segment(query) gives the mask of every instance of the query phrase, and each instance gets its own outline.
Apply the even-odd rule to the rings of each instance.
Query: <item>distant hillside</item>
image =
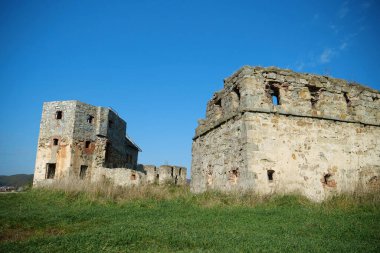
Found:
[[[33,174],[15,174],[17,175],[5,176],[0,176],[0,186],[13,186],[17,187],[22,186],[27,184],[31,184],[33,180]]]

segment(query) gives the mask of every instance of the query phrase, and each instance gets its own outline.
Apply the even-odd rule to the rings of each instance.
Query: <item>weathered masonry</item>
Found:
[[[56,180],[77,179],[89,180],[93,182],[108,179],[118,185],[138,185],[148,182],[150,177],[159,178],[160,169],[149,170],[152,166],[137,165],[140,148],[126,135],[126,122],[122,119],[110,108],[92,106],[78,101],[59,101],[44,103],[40,128],[34,177],[34,186],[50,184]],[[174,175],[170,177],[162,176],[162,180],[178,183],[186,183],[186,168],[180,167],[181,175]],[[166,169],[162,168],[162,174],[166,176]],[[173,171],[177,171],[179,167],[172,166]]]
[[[211,189],[227,191],[236,190],[246,190],[264,194],[275,193],[300,193],[311,199],[319,201],[334,193],[351,192],[358,189],[367,190],[380,188],[380,95],[378,91],[342,80],[328,77],[308,74],[302,74],[276,68],[244,67],[224,81],[224,89],[214,94],[207,106],[206,119],[199,122],[193,142],[192,152],[191,191],[201,192]]]

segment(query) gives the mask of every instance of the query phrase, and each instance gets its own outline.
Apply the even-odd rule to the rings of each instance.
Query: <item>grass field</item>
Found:
[[[24,193],[0,194],[0,252],[380,252],[380,203],[369,198],[353,198],[341,196],[321,204],[312,203],[299,196],[289,196],[260,198],[248,195],[226,195],[219,193],[208,193],[195,196],[190,194],[187,188],[166,187],[143,193],[136,194],[137,190],[132,195],[115,197],[58,190],[34,190]]]

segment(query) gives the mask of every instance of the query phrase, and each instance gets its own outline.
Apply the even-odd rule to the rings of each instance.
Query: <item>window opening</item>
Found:
[[[59,119],[57,120],[62,119],[63,115],[63,112],[61,111],[57,111],[56,114],[56,119]]]
[[[351,101],[348,96],[347,93],[348,92],[345,92],[343,93],[347,106],[350,106],[351,105]]]
[[[88,115],[87,118],[87,122],[91,124],[93,123],[93,121],[94,117],[92,115]]]
[[[85,179],[87,172],[88,166],[85,165],[81,165],[80,170],[80,179]]]
[[[110,119],[108,123],[110,124],[108,124],[110,129],[111,128],[113,127],[113,121],[111,120]]]
[[[171,177],[174,177],[174,168],[171,168]]]
[[[53,138],[53,145],[56,146],[58,145],[59,141],[59,140],[55,138],[54,140]]]
[[[330,185],[330,184],[332,180],[332,175],[329,173],[328,173],[324,175],[324,184],[329,185]]]
[[[311,97],[310,101],[311,103],[312,108],[315,108],[315,105],[318,101],[320,96],[321,88],[320,88],[313,86],[307,86]]]
[[[267,173],[268,179],[270,182],[273,181],[275,171],[273,170],[268,170]]]
[[[267,87],[269,94],[271,98],[272,104],[276,106],[279,105],[281,105],[280,94],[280,90],[276,83],[269,83]]]
[[[238,88],[239,87],[234,87],[233,92],[235,92],[236,93],[239,100],[240,100],[241,96],[240,92]]]
[[[111,143],[109,142],[106,143],[105,152],[105,161],[108,163],[110,159],[111,145]]]
[[[46,178],[49,179],[54,179],[55,175],[56,165],[55,163],[48,163],[47,166],[47,171]]]
[[[230,174],[229,179],[232,184],[236,184],[239,176],[239,172],[238,169],[234,169],[230,171]]]
[[[86,141],[85,144],[85,148],[89,148],[90,147],[91,141]]]

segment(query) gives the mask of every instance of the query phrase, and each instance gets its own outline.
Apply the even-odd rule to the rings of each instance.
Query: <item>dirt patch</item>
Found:
[[[33,237],[46,236],[51,236],[62,235],[66,233],[65,230],[57,228],[34,229],[27,228],[8,228],[0,230],[0,242],[11,241],[24,241],[29,239]]]

